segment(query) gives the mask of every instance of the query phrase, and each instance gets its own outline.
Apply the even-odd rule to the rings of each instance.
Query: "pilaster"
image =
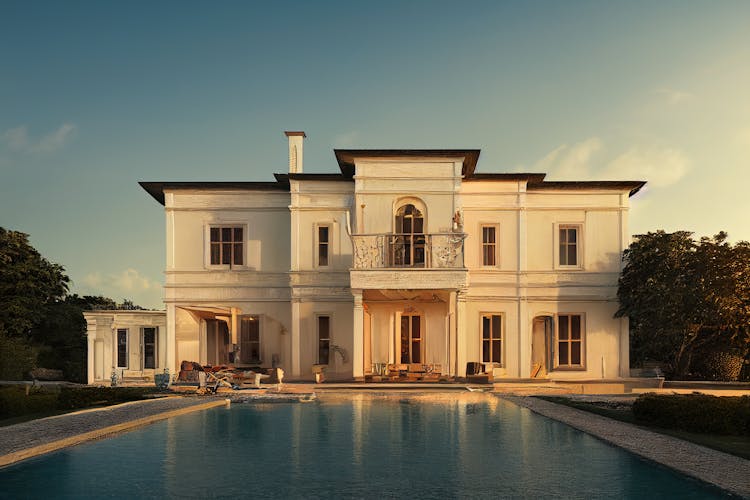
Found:
[[[363,294],[361,289],[353,289],[352,294],[354,298],[353,313],[353,350],[352,354],[353,370],[353,377],[356,379],[362,379],[364,376],[364,319]]]

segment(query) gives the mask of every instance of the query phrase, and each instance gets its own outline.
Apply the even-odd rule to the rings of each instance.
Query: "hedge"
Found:
[[[0,419],[39,413],[48,413],[60,410],[69,410],[100,405],[108,405],[143,399],[149,394],[156,392],[156,388],[143,388],[133,387],[119,388],[103,387],[47,388],[33,387],[27,395],[25,386],[12,386],[0,387]]]
[[[720,397],[701,394],[692,394],[658,395],[654,393],[648,393],[639,396],[633,405],[632,409],[636,422],[640,424],[697,433],[732,435],[750,435],[750,396],[732,397]]]

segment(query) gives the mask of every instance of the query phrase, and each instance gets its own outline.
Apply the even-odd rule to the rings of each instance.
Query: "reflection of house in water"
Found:
[[[468,367],[482,366],[497,378],[591,379],[628,376],[628,320],[613,318],[621,253],[630,240],[627,223],[629,198],[642,187],[643,182],[546,182],[542,173],[475,173],[479,150],[335,150],[339,173],[303,173],[303,132],[289,132],[289,173],[275,174],[274,182],[142,182],[142,187],[166,209],[165,323],[157,328],[157,369],[168,367],[173,374],[182,360],[242,366],[282,366],[290,379],[312,379],[314,365],[325,365],[328,379],[359,379],[383,373],[388,364],[403,364],[405,370],[463,377]],[[90,381],[109,377],[110,361],[120,347],[112,335],[92,354],[105,369],[90,373]],[[142,364],[140,339],[127,337],[128,363]]]

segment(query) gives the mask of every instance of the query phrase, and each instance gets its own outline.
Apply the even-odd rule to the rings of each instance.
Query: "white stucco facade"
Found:
[[[629,199],[644,182],[544,182],[544,174],[476,174],[479,150],[335,150],[339,172],[330,174],[303,173],[303,132],[290,132],[289,173],[275,174],[275,182],[148,182],[141,185],[164,206],[166,221],[165,333],[160,348],[170,372],[178,371],[180,361],[284,368],[289,379],[312,379],[314,365],[325,365],[327,379],[363,379],[384,363],[426,364],[445,375],[464,377],[469,362],[481,363],[499,379],[546,378],[556,380],[612,379],[629,376],[627,319],[614,319],[621,254],[630,239],[627,223]]]

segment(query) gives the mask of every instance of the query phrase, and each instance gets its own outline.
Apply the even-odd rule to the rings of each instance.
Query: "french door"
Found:
[[[400,363],[422,363],[423,333],[421,323],[421,316],[416,314],[405,314],[401,316],[400,341]]]

